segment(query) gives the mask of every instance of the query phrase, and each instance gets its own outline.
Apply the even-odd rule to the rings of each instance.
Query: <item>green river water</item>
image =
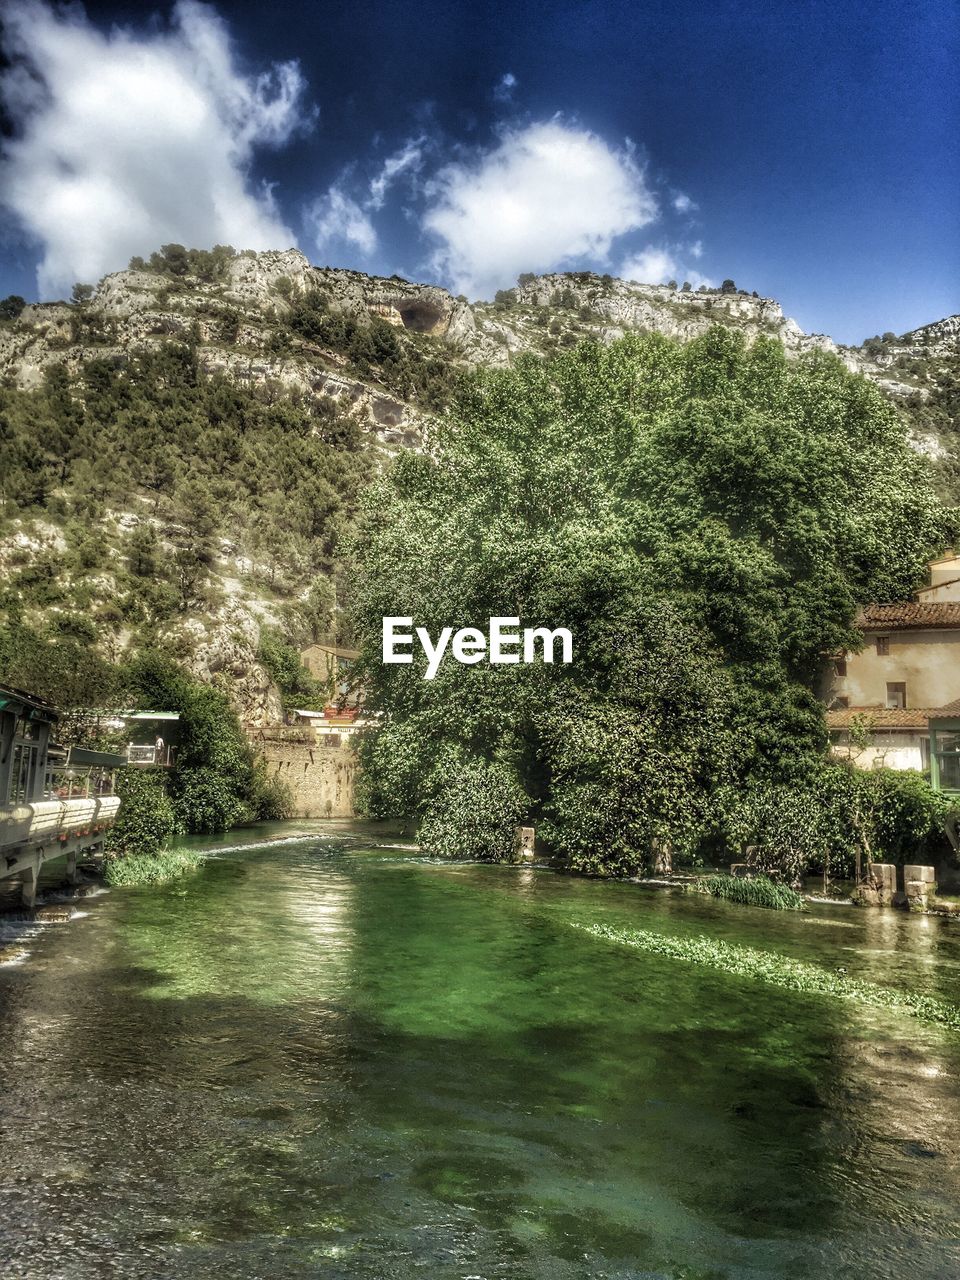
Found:
[[[960,1004],[960,923],[823,904],[802,915],[767,912],[680,893],[575,879],[539,869],[432,863],[359,837],[337,838],[319,825],[302,840],[262,844],[276,829],[251,832],[182,881],[158,888],[119,889],[80,901],[76,918],[29,936],[24,961],[0,967],[0,1275],[5,1280],[296,1277],[467,1280],[817,1277],[891,1280],[960,1277],[960,1033],[892,1011],[791,991],[599,939],[576,927],[598,923],[737,942]]]

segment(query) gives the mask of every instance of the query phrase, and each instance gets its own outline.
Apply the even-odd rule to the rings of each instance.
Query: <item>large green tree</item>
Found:
[[[363,647],[362,667],[382,726],[362,747],[371,812],[415,817],[435,850],[503,853],[505,828],[520,815],[533,819],[574,868],[624,874],[644,869],[659,849],[689,852],[729,836],[730,810],[749,789],[775,784],[806,786],[823,759],[827,736],[814,689],[825,653],[858,646],[855,613],[860,602],[901,598],[919,584],[927,556],[945,543],[949,519],[930,491],[925,463],[911,451],[902,422],[874,387],[822,352],[791,362],[778,342],[761,339],[751,344],[720,327],[685,346],[658,335],[630,336],[608,347],[586,344],[549,362],[523,357],[511,370],[480,373],[465,388],[425,454],[404,454],[369,491],[356,544],[355,622]],[[566,626],[575,638],[571,665],[464,666],[448,659],[433,680],[423,680],[425,662],[385,667],[379,659],[383,615],[408,615],[434,635],[444,626],[485,626],[490,616],[518,616],[522,626]]]

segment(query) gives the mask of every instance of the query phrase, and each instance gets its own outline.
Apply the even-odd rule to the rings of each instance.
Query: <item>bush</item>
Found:
[[[121,803],[117,818],[104,846],[109,858],[154,857],[172,837],[183,833],[183,828],[166,790],[163,770],[127,768],[119,772],[117,790]]]
[[[431,855],[493,861],[509,861],[513,856],[515,829],[528,809],[529,801],[509,768],[496,762],[491,763],[450,752],[433,779],[433,793],[426,805],[419,830],[419,841],[424,851]]]
[[[700,892],[707,893],[719,899],[771,909],[800,911],[805,909],[805,902],[802,895],[785,885],[774,881],[765,876],[745,877],[720,874],[699,879],[694,887]]]
[[[265,761],[260,758],[255,766],[254,791],[252,806],[254,817],[260,821],[279,821],[291,818],[293,811],[293,799],[290,787],[275,773],[267,777]]]
[[[134,854],[118,859],[108,861],[104,870],[104,880],[112,887],[162,883],[194,869],[202,862],[201,854],[180,849],[163,851],[152,854]]]
[[[174,797],[177,814],[187,830],[192,833],[208,834],[226,830],[252,815],[223,773],[212,768],[196,766],[188,768],[178,768],[174,780]]]

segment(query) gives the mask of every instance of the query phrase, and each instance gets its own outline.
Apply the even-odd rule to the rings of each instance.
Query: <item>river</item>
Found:
[[[318,825],[302,839],[263,843],[279,829],[254,831],[183,880],[162,887],[118,889],[81,901],[76,918],[30,936],[23,962],[0,967],[0,1274],[6,1280],[341,1277],[375,1280],[550,1280],[929,1279],[960,1275],[960,1034],[895,1011],[793,992],[675,959],[635,951],[574,926],[600,923],[737,942],[960,1004],[960,923],[823,904],[802,915],[761,911],[685,894],[564,877],[548,870],[429,862],[412,853],[330,834]]]

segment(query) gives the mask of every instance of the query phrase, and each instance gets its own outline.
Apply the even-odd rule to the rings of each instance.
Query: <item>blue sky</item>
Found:
[[[264,3],[88,6],[65,11],[36,0],[0,0],[4,17],[6,140],[0,176],[0,295],[58,296],[167,241],[261,248],[299,246],[312,261],[442,283],[471,297],[487,297],[525,270],[592,268],[634,278],[736,283],[778,299],[803,328],[853,343],[884,329],[900,332],[960,310],[959,11],[953,3],[669,3]]]

